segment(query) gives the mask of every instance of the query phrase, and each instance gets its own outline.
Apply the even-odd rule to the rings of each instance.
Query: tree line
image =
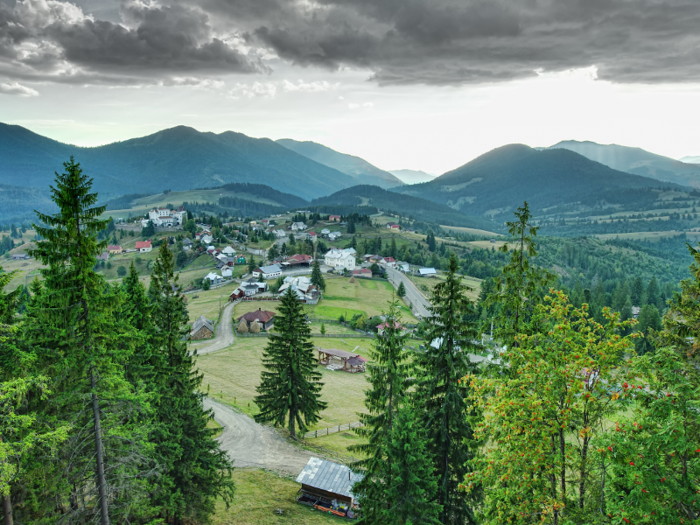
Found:
[[[133,265],[121,284],[108,284],[94,269],[97,255],[105,249],[106,241],[97,239],[108,223],[99,219],[106,207],[96,205],[98,195],[91,191],[92,182],[72,158],[56,176],[51,195],[59,210],[55,215],[38,213],[36,229],[42,239],[31,254],[43,263],[42,278],[31,283],[31,297],[21,318],[17,314],[19,291],[3,292],[13,273],[0,274],[0,486],[5,524],[18,523],[50,524],[63,523],[169,523],[204,522],[212,515],[217,498],[230,502],[234,492],[230,461],[214,440],[207,424],[213,415],[202,407],[201,376],[186,345],[188,313],[174,270],[173,256],[165,242],[160,248],[147,290]]]

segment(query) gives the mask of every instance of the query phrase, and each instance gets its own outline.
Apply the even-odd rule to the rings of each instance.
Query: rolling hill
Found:
[[[526,199],[534,211],[548,210],[550,214],[553,208],[570,211],[581,209],[655,199],[651,194],[652,189],[660,186],[682,188],[677,185],[618,171],[566,149],[537,150],[524,145],[512,144],[495,149],[452,171],[445,173],[431,182],[410,186],[402,186],[391,191],[427,199],[446,205],[465,214],[476,216],[509,214]]]
[[[36,188],[30,188],[0,184],[0,224],[15,222],[20,223],[24,221],[32,221],[36,219],[35,210],[45,213],[54,213],[57,209],[54,203],[50,200],[48,188],[44,191]]]
[[[218,134],[199,132],[192,128],[181,126],[157,132],[151,135],[92,148],[85,148],[64,144],[41,136],[19,126],[0,124],[0,184],[39,188],[47,192],[55,171],[60,171],[63,163],[73,154],[87,174],[95,179],[95,190],[108,196],[138,193],[154,194],[169,189],[174,191],[217,186],[233,182],[258,182],[306,199],[322,196],[356,184],[355,179],[288,149],[269,139],[258,139],[230,131]]]
[[[700,166],[683,162],[649,152],[640,148],[622,146],[613,144],[609,145],[604,145],[588,141],[583,142],[575,141],[562,141],[546,149],[566,149],[580,154],[589,159],[605,165],[613,169],[662,181],[675,183],[700,189]]]
[[[382,210],[383,212],[398,213],[405,217],[411,217],[426,222],[432,222],[452,226],[459,226],[493,231],[500,229],[498,225],[488,219],[467,216],[444,205],[411,195],[400,195],[375,186],[361,185],[342,190],[334,194],[311,201],[310,207],[327,206],[368,206]]]
[[[391,170],[390,172],[403,182],[403,183],[408,184],[414,184],[431,181],[436,178],[436,175],[433,175],[420,170],[400,169],[402,170]]]
[[[279,139],[277,143],[289,149],[314,161],[332,168],[352,177],[357,185],[365,184],[388,188],[400,185],[404,183],[392,174],[377,167],[359,157],[341,153],[318,143],[308,141],[302,142],[289,139]]]

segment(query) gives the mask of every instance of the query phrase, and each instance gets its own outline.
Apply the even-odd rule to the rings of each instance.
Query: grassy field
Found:
[[[640,240],[655,241],[666,238],[670,238],[678,236],[681,232],[672,230],[670,231],[646,232],[620,233],[610,234],[601,234],[591,235],[592,236],[604,240],[611,239]],[[685,231],[689,241],[696,241],[700,240],[700,232],[695,232]]]
[[[191,323],[202,315],[215,322],[218,318],[220,309],[226,306],[230,294],[236,287],[238,283],[231,283],[218,288],[206,291],[200,291],[185,295],[188,299],[188,309]]]
[[[438,274],[437,276],[433,277],[408,276],[411,280],[421,291],[426,297],[428,297],[433,288],[440,283],[445,281],[445,277],[444,274]],[[481,283],[480,279],[468,276],[464,276],[461,283],[471,288],[466,294],[470,299],[476,301],[479,296]],[[427,287],[428,291],[423,290],[423,286]]]
[[[345,524],[345,519],[320,512],[307,506],[296,503],[295,498],[301,486],[293,480],[275,475],[275,474],[257,469],[235,469],[233,476],[236,488],[233,504],[227,510],[222,500],[217,503],[216,513],[212,520],[212,525],[276,525],[281,524],[308,525]],[[276,509],[282,510],[282,515],[275,514]]]
[[[488,237],[499,237],[503,235],[489,231],[471,228],[440,225],[441,228],[447,231],[450,231],[475,235],[480,235]]]
[[[254,400],[262,369],[262,355],[267,342],[267,338],[239,338],[231,348],[216,353],[203,355],[197,358],[197,364],[204,375],[203,388],[212,397],[251,415],[257,414],[258,410]],[[321,413],[321,420],[309,430],[326,428],[340,424],[347,424],[358,420],[357,412],[364,411],[364,390],[368,387],[364,373],[352,374],[328,370],[322,366],[317,369],[322,373],[324,385],[321,398],[328,403],[328,408]],[[372,339],[312,338],[314,345],[321,348],[334,348],[353,352],[368,357],[368,352],[374,343]]]

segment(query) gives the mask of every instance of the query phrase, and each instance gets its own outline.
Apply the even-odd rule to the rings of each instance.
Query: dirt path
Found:
[[[222,435],[217,439],[221,444],[221,448],[229,453],[235,467],[255,467],[267,469],[280,473],[292,476],[297,476],[305,466],[312,453],[291,445],[272,428],[260,425],[248,416],[234,411],[230,408],[206,397],[203,404],[206,409],[213,409],[215,419],[223,428]]]
[[[235,341],[232,324],[232,316],[234,303],[230,303],[223,309],[222,317],[213,340],[202,343],[190,345],[197,350],[197,355],[202,355],[218,351],[233,345]]]

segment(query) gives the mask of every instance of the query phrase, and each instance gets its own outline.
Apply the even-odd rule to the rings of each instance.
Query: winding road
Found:
[[[271,427],[260,425],[247,415],[238,412],[210,398],[204,398],[203,404],[205,409],[213,411],[215,420],[222,428],[222,433],[217,439],[236,467],[257,467],[296,477],[313,454],[289,443],[276,431]],[[214,339],[198,346],[197,355],[204,355],[227,348],[234,343],[234,336],[232,322],[234,303],[230,303],[225,307]]]
[[[423,318],[429,317],[431,315],[429,310],[430,306],[430,303],[409,278],[401,272],[392,268],[386,268],[390,280],[397,289],[400,282],[403,282],[406,290],[406,297],[410,302],[412,306],[413,312]]]

